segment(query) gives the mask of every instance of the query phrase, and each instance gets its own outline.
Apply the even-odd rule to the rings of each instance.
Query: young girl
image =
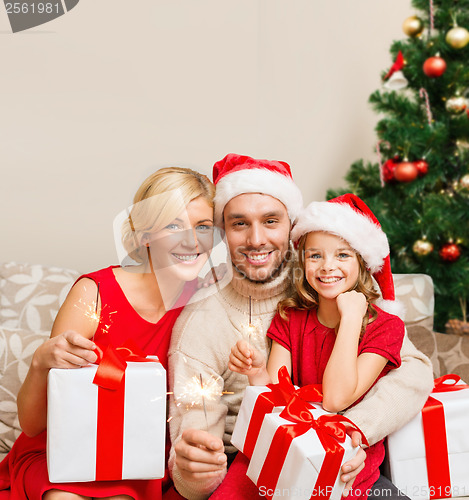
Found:
[[[292,239],[298,242],[299,260],[294,279],[296,294],[281,303],[267,333],[273,342],[267,366],[263,356],[244,341],[240,341],[231,349],[230,370],[247,374],[252,385],[264,385],[277,380],[277,372],[282,365],[286,365],[296,385],[323,383],[323,408],[333,412],[339,412],[358,402],[376,381],[390,370],[400,366],[400,351],[404,335],[404,322],[398,317],[383,310],[397,309],[390,266],[388,241],[377,220],[364,202],[354,195],[348,194],[327,202],[312,202],[301,214],[292,232]],[[379,467],[384,457],[384,445],[382,441],[367,449],[365,468],[357,477],[351,491],[351,498],[367,498],[367,492],[379,478]],[[379,294],[374,290],[372,276],[377,280],[384,300],[378,301]]]
[[[54,484],[49,482],[46,462],[47,376],[50,368],[64,368],[75,369],[96,361],[95,342],[113,344],[116,348],[130,338],[147,354],[157,355],[165,368],[172,328],[182,309],[195,290],[198,273],[207,260],[212,247],[214,186],[206,176],[189,169],[170,167],[159,170],[146,179],[134,197],[134,204],[122,227],[122,240],[127,253],[137,265],[127,267],[113,266],[81,276],[73,286],[55,319],[50,338],[38,348],[33,357],[29,371],[17,398],[19,420],[24,431],[0,465],[0,490],[11,488],[10,500],[89,500],[93,498],[104,498],[116,500],[157,500],[162,498],[162,491],[168,488],[168,480],[133,480]],[[83,313],[89,310],[98,310],[99,324]],[[172,489],[164,494],[164,498],[182,498]]]

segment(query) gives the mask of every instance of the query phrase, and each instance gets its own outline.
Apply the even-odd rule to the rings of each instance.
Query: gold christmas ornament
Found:
[[[469,190],[469,174],[465,174],[460,180],[459,183],[459,187],[462,189]]]
[[[412,16],[404,20],[403,26],[403,31],[407,36],[412,37],[416,37],[420,35],[424,29],[424,25],[422,20],[417,16]]]
[[[453,49],[461,49],[465,47],[469,42],[469,31],[465,28],[456,26],[451,29],[447,32],[445,40]]]
[[[453,96],[446,101],[445,107],[448,112],[455,115],[459,115],[459,114],[463,113],[467,106],[467,102],[465,98],[461,96]]]
[[[425,256],[429,254],[433,251],[434,248],[432,243],[431,243],[425,239],[420,239],[415,242],[412,248],[414,253],[419,256]]]

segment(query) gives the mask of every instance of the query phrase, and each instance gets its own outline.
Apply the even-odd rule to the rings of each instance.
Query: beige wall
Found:
[[[48,264],[90,271],[116,262],[111,222],[116,214],[130,203],[137,185],[154,169],[169,164],[182,164],[210,173],[213,163],[230,151],[289,162],[306,201],[324,198],[327,187],[341,186],[343,176],[352,161],[362,157],[374,160],[374,128],[377,118],[367,103],[368,95],[380,85],[380,72],[391,65],[389,47],[393,39],[402,38],[401,22],[412,13],[409,0],[138,0],[81,0],[75,9],[55,21],[23,33],[11,34],[4,9],[0,6],[0,37],[2,65],[0,84],[1,243],[0,260]]]

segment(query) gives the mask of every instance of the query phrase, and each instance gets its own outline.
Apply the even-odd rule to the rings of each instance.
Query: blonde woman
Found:
[[[12,499],[67,500],[101,498],[146,500],[162,498],[162,491],[169,486],[160,480],[130,481],[111,481],[84,483],[53,484],[48,481],[46,461],[47,375],[50,368],[78,368],[96,361],[95,342],[104,341],[118,346],[130,337],[146,354],[157,355],[166,369],[167,355],[172,328],[183,307],[196,288],[198,273],[207,260],[213,241],[213,205],[214,187],[207,177],[192,170],[181,168],[165,168],[159,170],[146,179],[136,193],[133,206],[122,228],[124,246],[128,254],[138,265],[127,267],[114,266],[82,276],[75,283],[58,313],[49,340],[39,347],[34,355],[28,374],[18,395],[18,415],[23,432],[4,461],[0,465],[0,489],[10,486]],[[95,307],[98,296],[99,324],[87,317],[82,311]],[[172,499],[179,495],[172,489]]]

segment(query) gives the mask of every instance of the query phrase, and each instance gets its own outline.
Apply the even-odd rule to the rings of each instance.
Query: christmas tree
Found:
[[[469,0],[412,0],[412,6],[419,11],[404,21],[403,28],[406,38],[392,43],[390,68],[383,72],[383,87],[373,93],[368,100],[381,117],[376,127],[377,137],[376,149],[378,163],[356,161],[346,175],[347,189],[327,191],[328,200],[350,190],[364,199],[379,219],[390,243],[393,273],[425,273],[433,278],[435,289],[435,330],[445,331],[445,324],[461,329],[468,328],[466,310],[469,294],[469,108],[467,98],[469,93]]]

